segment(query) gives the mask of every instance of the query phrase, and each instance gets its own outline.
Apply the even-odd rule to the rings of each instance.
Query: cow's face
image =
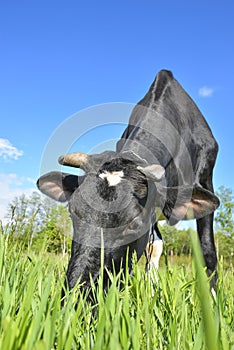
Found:
[[[101,247],[102,234],[105,248],[116,248],[133,242],[148,231],[151,223],[154,219],[155,205],[155,192],[154,187],[148,181],[146,176],[141,168],[129,160],[119,158],[115,158],[88,172],[85,176],[80,177],[64,173],[54,172],[45,175],[40,178],[38,182],[38,186],[41,191],[54,199],[61,201],[68,201],[69,205],[69,209],[73,223],[74,231],[74,239],[81,244],[94,247]],[[153,172],[159,182],[164,173],[163,168],[158,165]],[[149,186],[153,187],[149,192]]]

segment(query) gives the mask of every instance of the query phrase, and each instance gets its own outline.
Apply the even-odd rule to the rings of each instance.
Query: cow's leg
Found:
[[[157,270],[159,266],[160,255],[161,256],[163,249],[163,243],[161,234],[158,228],[157,223],[155,223],[153,233],[153,241],[148,243],[145,250],[146,260],[147,258],[146,270],[150,272],[154,266]]]
[[[197,220],[197,229],[205,262],[205,263],[207,267],[207,273],[209,277],[216,269],[217,262],[217,258],[214,240],[213,227],[213,219],[214,215],[213,213],[211,214],[206,216],[202,218]],[[216,276],[215,275],[211,282],[211,285],[214,286],[216,280]]]
[[[217,271],[216,270],[217,260],[216,250],[214,241],[213,222],[214,217],[214,213],[212,213],[202,218],[197,220],[197,229],[201,245],[201,247],[203,254],[206,266],[207,266],[207,273],[209,277],[213,272]],[[212,175],[210,175],[207,179],[206,181],[200,181],[200,184],[206,189],[214,193],[212,179]],[[216,282],[216,274],[215,274],[211,281],[211,284],[212,288],[215,284]]]
[[[214,241],[213,224],[214,214],[212,213],[202,218],[197,220],[197,229],[205,262],[207,269],[207,273],[209,277],[215,270],[216,272],[217,258],[216,251]],[[218,146],[215,139],[211,139],[209,143],[202,150],[197,163],[198,165],[196,172],[195,182],[211,192],[214,193],[212,177],[213,172],[213,168],[215,163],[218,150]],[[211,286],[214,287],[216,280],[216,276],[215,274],[211,281]]]

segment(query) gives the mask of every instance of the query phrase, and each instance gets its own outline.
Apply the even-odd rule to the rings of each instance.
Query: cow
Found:
[[[110,270],[119,272],[123,266],[132,271],[132,256],[135,251],[138,260],[148,247],[149,234],[160,235],[157,225],[159,220],[163,219],[173,226],[181,220],[196,219],[198,233],[208,275],[215,274],[217,260],[213,232],[213,213],[220,203],[213,190],[212,175],[218,149],[218,145],[207,123],[198,108],[170,71],[160,70],[145,97],[133,108],[128,125],[116,146],[116,151],[106,151],[100,154],[90,155],[78,152],[72,153],[59,157],[59,164],[83,169],[86,175],[78,176],[63,172],[53,171],[41,176],[36,184],[41,192],[60,202],[68,202],[69,209],[74,229],[71,253],[66,276],[66,282],[69,289],[73,288],[79,279],[84,289],[89,288],[92,280],[97,281],[101,266],[101,251],[104,250],[104,266]],[[158,256],[162,250],[162,241],[154,239],[150,246],[152,252],[147,254],[149,267],[158,265]],[[108,287],[108,274],[104,271],[104,289]],[[158,245],[160,252],[155,256],[155,250]],[[215,276],[212,280],[215,285]]]

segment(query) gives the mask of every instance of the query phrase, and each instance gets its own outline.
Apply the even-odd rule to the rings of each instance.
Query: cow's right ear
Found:
[[[74,175],[58,172],[54,171],[46,174],[40,177],[37,182],[37,185],[40,191],[44,194],[55,200],[60,202],[64,202],[68,201],[75,190],[79,185],[81,181],[82,176],[79,177]]]

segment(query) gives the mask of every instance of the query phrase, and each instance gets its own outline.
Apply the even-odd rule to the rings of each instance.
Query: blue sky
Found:
[[[163,68],[171,70],[176,78],[195,101],[210,125],[220,147],[214,178],[215,187],[222,185],[234,189],[233,164],[234,136],[233,93],[234,63],[234,23],[233,19],[234,7],[233,1],[200,0],[196,1],[157,0],[79,1],[11,0],[0,3],[0,116],[1,120],[0,137],[0,219],[5,215],[6,204],[15,196],[23,193],[30,194],[35,188],[35,182],[40,173],[41,159],[46,145],[56,129],[74,114],[92,106],[112,102],[135,103],[141,99],[147,91],[157,72]],[[83,137],[75,146],[82,148],[76,150],[87,151],[99,146],[102,142],[118,138],[124,126],[121,122],[112,127],[98,128]],[[81,125],[86,117],[80,113],[77,117]],[[77,134],[81,133],[77,125]],[[70,138],[67,131],[65,137]],[[55,169],[52,162],[51,170]]]

